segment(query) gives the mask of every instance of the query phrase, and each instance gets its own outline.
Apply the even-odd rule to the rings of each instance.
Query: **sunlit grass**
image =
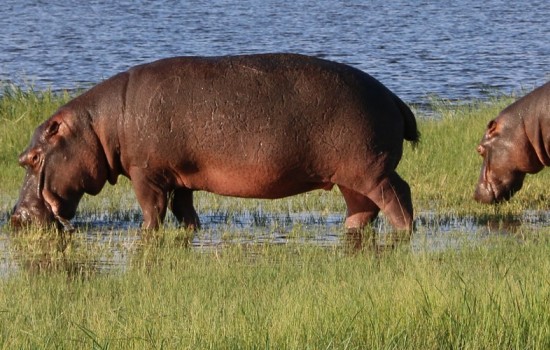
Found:
[[[0,197],[3,210],[13,205],[24,175],[24,170],[17,165],[18,155],[27,147],[35,128],[54,112],[58,107],[69,100],[71,96],[68,92],[56,93],[49,90],[43,91],[35,91],[31,88],[23,89],[15,86],[9,85],[0,88],[3,89],[0,93],[0,170],[1,174],[0,181]]]
[[[61,269],[34,271],[21,270],[3,278],[0,288],[0,348],[61,348],[130,349],[153,348],[175,349],[284,348],[362,349],[521,348],[544,349],[550,347],[550,282],[547,277],[550,266],[548,230],[526,233],[527,239],[488,237],[481,242],[462,242],[461,248],[437,252],[420,250],[412,254],[406,244],[380,254],[374,254],[368,248],[357,250],[296,244],[276,245],[267,244],[235,245],[204,251],[184,249],[177,232],[163,232],[167,239],[152,239],[127,248],[125,271],[113,270],[101,274],[81,272],[69,274]]]

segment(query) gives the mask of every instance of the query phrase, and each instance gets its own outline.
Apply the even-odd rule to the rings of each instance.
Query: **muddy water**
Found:
[[[183,246],[200,251],[209,251],[223,249],[229,245],[298,244],[314,244],[326,247],[353,251],[357,249],[387,249],[393,245],[391,225],[382,217],[373,224],[376,238],[365,242],[365,238],[345,234],[343,228],[344,215],[340,213],[321,213],[315,212],[278,214],[245,211],[236,214],[217,212],[206,213],[200,216],[204,227],[190,237],[178,230],[166,230],[165,235],[179,234]],[[47,240],[46,244],[26,241],[9,232],[6,223],[8,216],[5,212],[0,221],[0,276],[5,276],[22,268],[37,270],[49,269],[59,261],[60,252],[68,249],[73,251],[69,267],[65,262],[63,269],[103,271],[124,270],[132,256],[143,245],[152,244],[151,239],[139,231],[140,213],[136,211],[110,214],[105,213],[85,215],[87,219],[73,222],[77,229],[70,240]],[[526,231],[543,227],[550,220],[550,212],[525,211],[521,216],[504,218],[451,216],[443,216],[428,212],[420,213],[415,220],[416,230],[409,245],[413,252],[459,249],[462,244],[481,243],[496,235],[513,235],[522,230]],[[169,218],[165,226],[172,229],[176,224]],[[57,256],[52,264],[51,253]],[[179,241],[177,237],[172,243]]]

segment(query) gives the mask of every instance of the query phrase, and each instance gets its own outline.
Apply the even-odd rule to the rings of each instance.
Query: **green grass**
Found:
[[[510,234],[440,232],[439,227],[423,227],[414,235],[415,245],[404,243],[393,248],[373,247],[366,236],[361,244],[343,235],[339,243],[326,247],[297,243],[283,244],[233,243],[245,234],[232,226],[223,230],[220,246],[188,249],[191,234],[169,226],[154,234],[135,231],[77,231],[72,237],[45,230],[35,230],[21,234],[0,233],[0,323],[0,349],[90,348],[95,349],[225,349],[249,348],[296,349],[550,349],[550,229],[519,226]],[[444,217],[473,217],[500,224],[527,210],[547,210],[548,170],[527,178],[523,189],[510,202],[498,207],[479,205],[471,199],[482,161],[474,150],[488,121],[513,100],[510,96],[456,106],[441,100],[432,103],[434,117],[417,112],[423,140],[415,150],[407,145],[398,171],[411,186],[416,213]],[[24,172],[17,166],[17,155],[26,147],[35,127],[72,96],[67,93],[27,91],[8,86],[0,98],[0,209],[6,214],[15,202]],[[237,199],[197,192],[197,212],[220,212],[232,216],[249,210],[262,223],[261,213],[346,212],[339,191],[319,191],[275,201]],[[128,182],[122,178],[118,186],[107,186],[100,195],[83,199],[80,216],[107,211],[117,218],[130,218],[138,208]],[[453,243],[451,249],[436,249],[427,242],[435,236]],[[309,228],[297,225],[287,233],[294,238],[312,236]],[[105,265],[114,261],[112,269]]]
[[[239,349],[261,348],[284,349],[547,349],[550,345],[550,241],[547,231],[531,234],[527,240],[487,238],[482,244],[463,243],[462,248],[438,253],[423,251],[411,254],[405,245],[391,252],[373,254],[366,250],[353,253],[337,247],[324,248],[307,245],[233,245],[221,250],[205,252],[183,249],[177,240],[155,240],[133,248],[125,270],[106,273],[86,273],[71,266],[51,270],[47,273],[21,271],[4,278],[0,286],[0,348],[42,349],[63,348],[120,349]]]

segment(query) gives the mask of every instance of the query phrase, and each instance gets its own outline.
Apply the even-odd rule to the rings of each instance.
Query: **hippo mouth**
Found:
[[[37,191],[37,197],[43,201],[48,211],[52,214],[54,219],[56,220],[59,228],[63,228],[64,231],[70,232],[74,231],[74,228],[68,219],[64,218],[58,213],[57,206],[52,205],[42,194],[44,188],[45,178],[44,164],[45,164],[44,158],[42,158],[40,165],[38,186]]]
[[[474,199],[479,202],[481,203],[488,204],[494,204],[499,202],[497,195],[491,183],[485,182],[481,182],[483,183],[479,183],[477,187],[474,195]]]
[[[13,209],[10,220],[11,226],[15,229],[19,229],[30,224],[35,223],[40,226],[44,226],[55,223],[57,228],[66,231],[73,232],[74,228],[69,221],[58,213],[55,206],[47,200],[43,194],[45,179],[44,161],[42,160],[39,165],[38,181],[35,184],[31,184],[32,187],[28,188],[28,195],[23,196],[22,193],[20,199]]]
[[[481,203],[487,204],[491,204],[498,203],[497,197],[497,192],[494,187],[494,185],[490,182],[488,180],[489,159],[487,158],[487,164],[484,164],[478,184],[474,194],[474,199]]]
[[[73,232],[75,229],[68,219],[64,218],[51,210],[51,207],[47,201],[45,201],[45,203],[48,208],[53,215],[54,218],[57,224],[57,227],[67,232]]]
[[[477,187],[474,195],[474,199],[480,203],[489,204],[497,204],[505,201],[509,201],[513,196],[517,192],[521,189],[523,183],[522,179],[518,179],[509,183],[494,184],[488,181],[480,182]]]
[[[483,166],[479,182],[474,194],[474,199],[480,203],[489,204],[496,204],[510,200],[513,195],[522,188],[523,179],[525,175],[520,173],[514,172],[509,173],[502,177],[494,179],[494,176],[490,176],[491,162],[490,163],[491,157],[487,154],[485,158],[486,163]]]

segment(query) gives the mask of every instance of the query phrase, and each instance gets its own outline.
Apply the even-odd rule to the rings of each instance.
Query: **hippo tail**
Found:
[[[417,145],[420,140],[420,133],[418,129],[415,116],[411,110],[402,100],[395,96],[396,102],[399,109],[404,119],[404,139],[411,142],[413,147]]]

